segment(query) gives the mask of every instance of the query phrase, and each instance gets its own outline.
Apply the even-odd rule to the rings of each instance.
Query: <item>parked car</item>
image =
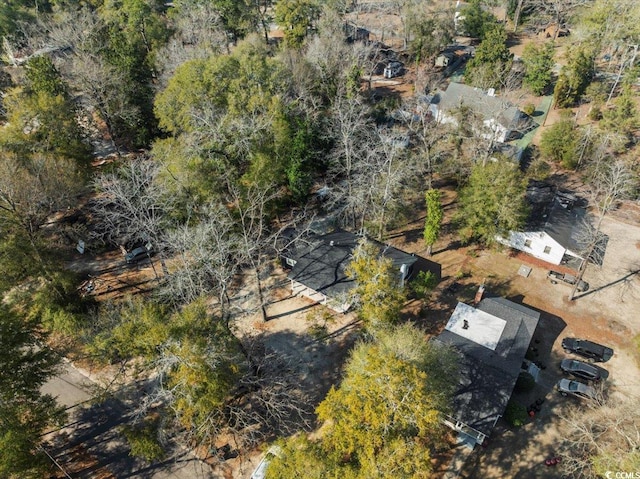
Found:
[[[577,291],[582,292],[589,290],[589,284],[582,280],[578,281],[578,280],[575,276],[551,270],[547,276],[550,280],[552,284],[557,284],[560,282],[570,285],[574,285],[578,283]]]
[[[404,74],[404,63],[397,61],[390,61],[384,69],[383,74],[385,78],[393,78]]]
[[[127,264],[132,264],[137,262],[145,258],[149,258],[153,251],[153,247],[149,244],[142,246],[138,247],[125,254],[125,260]]]
[[[564,396],[571,395],[583,399],[596,399],[597,395],[596,390],[592,387],[578,381],[566,379],[562,379],[557,383],[556,388],[560,394]]]
[[[269,464],[272,459],[277,456],[279,457],[281,453],[281,448],[277,446],[272,446],[267,452],[258,465],[252,474],[250,479],[264,479],[266,475],[266,471]]]
[[[613,356],[614,352],[611,348],[586,340],[571,338],[564,338],[562,341],[562,346],[566,353],[574,353],[596,362],[606,362]]]
[[[571,359],[563,359],[560,366],[562,371],[584,380],[595,381],[607,379],[610,373],[605,369],[595,365],[583,362],[583,361]]]

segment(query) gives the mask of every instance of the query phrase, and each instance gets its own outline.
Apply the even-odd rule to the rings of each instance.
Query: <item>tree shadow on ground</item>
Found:
[[[73,478],[90,479],[105,476],[107,470],[112,474],[108,477],[150,479],[160,473],[168,477],[213,477],[208,467],[191,454],[191,451],[180,447],[170,437],[167,443],[165,459],[149,463],[130,455],[130,448],[122,432],[122,427],[132,421],[132,411],[138,403],[132,400],[129,406],[117,398],[109,397],[104,401],[81,408],[74,413],[76,421],[69,425],[63,434],[56,436],[52,441],[51,455],[61,464],[73,472]],[[134,384],[123,389],[121,393],[131,399],[136,396],[148,382]],[[176,469],[190,467],[189,472],[174,475]]]
[[[352,346],[360,336],[360,321],[353,321],[326,335],[315,337],[310,334],[299,334],[289,330],[266,332],[259,335],[258,339],[264,343],[265,347],[274,352],[285,361],[289,369],[287,374],[292,384],[296,384],[303,396],[311,414],[324,398],[331,387],[339,382],[343,366]],[[304,425],[300,423],[300,428],[304,430]]]

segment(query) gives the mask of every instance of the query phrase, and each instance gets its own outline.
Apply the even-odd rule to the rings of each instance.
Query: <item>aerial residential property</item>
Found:
[[[211,0],[0,0],[0,478],[288,479],[371,478],[417,479],[592,478],[640,475],[636,439],[640,424],[637,391],[640,380],[640,169],[640,6],[629,0],[504,1],[468,0],[321,2],[302,0],[248,2]]]

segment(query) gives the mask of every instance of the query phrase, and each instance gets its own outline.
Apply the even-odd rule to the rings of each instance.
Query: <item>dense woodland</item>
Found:
[[[306,0],[174,0],[6,0],[0,3],[1,70],[0,77],[0,287],[3,297],[0,312],[0,477],[39,477],[49,465],[37,447],[42,430],[66,419],[53,399],[38,392],[62,356],[70,353],[97,364],[135,363],[140,375],[156,374],[156,386],[140,410],[132,441],[151,460],[161,455],[158,428],[181,432],[186,444],[213,444],[219,434],[233,434],[246,451],[273,437],[294,437],[282,442],[287,460],[275,459],[269,478],[310,477],[429,477],[430,455],[444,440],[438,414],[450,408],[451,391],[445,379],[455,373],[455,358],[425,341],[422,331],[398,323],[407,292],[395,286],[390,268],[364,241],[351,265],[363,324],[362,337],[346,362],[343,378],[314,411],[287,378],[285,365],[257,343],[243,342],[234,334],[233,321],[246,312],[247,294],[254,309],[263,312],[268,298],[265,283],[279,254],[284,230],[303,232],[313,218],[330,216],[338,226],[378,239],[426,209],[424,240],[428,251],[438,239],[443,213],[437,185],[453,181],[459,190],[456,223],[461,241],[493,246],[496,235],[522,226],[528,213],[524,195],[528,179],[545,179],[552,170],[564,169],[581,180],[598,219],[590,234],[597,239],[600,222],[622,199],[636,199],[638,180],[638,47],[640,43],[640,9],[628,0],[508,0],[507,19],[495,17],[482,1],[474,0],[466,10],[462,29],[477,40],[475,55],[466,66],[464,82],[506,95],[521,91],[534,96],[553,95],[554,108],[567,111],[526,153],[522,167],[496,153],[474,114],[461,108],[459,126],[438,123],[420,111],[420,97],[444,83],[433,65],[436,55],[455,38],[453,2],[411,1],[367,3]],[[67,267],[79,239],[85,240],[90,254],[151,243],[155,252],[153,293],[111,302],[96,302],[79,294],[80,278]],[[380,43],[350,40],[344,26],[352,13],[381,7],[400,19],[401,58],[417,72],[415,94],[379,96],[371,86],[371,76],[383,59]],[[529,44],[517,60],[507,47],[515,33],[554,23],[571,27],[571,36]],[[586,451],[600,460],[571,465],[588,474],[637,466],[637,452],[615,454],[605,448]],[[96,167],[94,151],[111,151],[113,160]],[[271,40],[269,33],[275,21],[284,31],[283,42]],[[324,422],[322,438],[309,439],[304,431]],[[588,105],[588,121],[576,121],[576,108]],[[145,420],[153,411],[163,418],[150,429]]]

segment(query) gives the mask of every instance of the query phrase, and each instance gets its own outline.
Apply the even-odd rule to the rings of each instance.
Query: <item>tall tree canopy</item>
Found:
[[[428,254],[431,255],[433,245],[439,237],[443,216],[443,209],[440,197],[440,191],[435,189],[429,189],[425,195],[426,205],[426,213],[425,226],[423,236],[428,249]]]
[[[470,4],[460,12],[463,19],[462,22],[462,29],[464,33],[471,37],[475,37],[483,40],[489,31],[493,29],[498,23],[497,18],[491,13],[485,10],[480,0],[472,0]]]
[[[525,48],[522,57],[522,59],[526,69],[524,77],[524,84],[528,86],[535,95],[542,95],[551,82],[552,76],[552,70],[554,63],[554,47],[553,43],[546,43],[541,46],[537,46],[530,42]]]
[[[370,326],[388,325],[398,320],[400,311],[406,299],[406,295],[400,284],[400,272],[393,265],[391,260],[380,255],[380,251],[375,244],[363,239],[359,243],[354,252],[352,260],[346,270],[348,276],[355,279],[356,285],[354,291],[355,299],[360,309],[360,317]]]
[[[430,451],[441,443],[443,431],[440,414],[449,410],[457,368],[457,361],[451,351],[438,344],[426,341],[420,331],[408,325],[378,334],[375,342],[358,344],[352,353],[345,367],[344,378],[339,388],[332,388],[317,410],[319,418],[324,424],[320,440],[294,439],[287,442],[280,458],[274,459],[267,471],[268,479],[282,479],[294,477],[319,478],[327,477],[409,479],[429,478],[431,473]]]
[[[8,478],[19,478],[42,477],[42,470],[46,469],[47,459],[38,451],[37,447],[41,440],[41,435],[47,427],[55,423],[60,423],[64,416],[61,409],[57,406],[54,397],[40,394],[40,388],[55,371],[60,358],[35,336],[38,325],[20,318],[4,305],[0,309],[0,336],[2,340],[0,351],[0,476]]]
[[[562,68],[554,90],[554,99],[557,106],[562,108],[574,106],[578,102],[593,78],[595,72],[594,63],[597,52],[593,45],[585,45],[583,44],[567,50],[565,54],[567,61],[567,65]]]
[[[157,96],[155,108],[161,127],[179,138],[172,144],[173,153],[164,147],[169,156],[168,161],[184,171],[186,157],[195,160],[192,153],[186,152],[179,145],[186,143],[197,143],[204,158],[200,166],[208,169],[208,173],[237,178],[242,177],[247,183],[287,185],[294,196],[303,198],[309,185],[306,175],[315,166],[311,161],[312,147],[316,141],[315,130],[305,117],[284,101],[284,81],[282,64],[269,56],[266,48],[256,36],[239,44],[231,55],[216,56],[189,61],[180,66],[169,82],[167,88]]]
[[[504,161],[491,161],[484,165],[479,163],[474,166],[467,185],[461,189],[459,197],[460,208],[456,217],[460,228],[460,236],[465,241],[476,241],[486,244],[494,243],[497,235],[507,235],[509,231],[516,230],[523,226],[527,216],[527,206],[525,198],[526,184],[521,173],[515,164]]]
[[[511,54],[506,45],[507,35],[503,25],[496,24],[484,33],[484,38],[476,50],[475,56],[468,62],[465,72],[465,80],[475,86],[482,88],[487,88],[491,87],[496,88],[501,86],[511,68],[513,54]]]
[[[275,19],[284,29],[285,42],[288,46],[295,47],[300,47],[307,35],[309,30],[313,25],[315,20],[319,17],[320,9],[318,3],[314,0],[281,0],[276,3],[275,10]]]

